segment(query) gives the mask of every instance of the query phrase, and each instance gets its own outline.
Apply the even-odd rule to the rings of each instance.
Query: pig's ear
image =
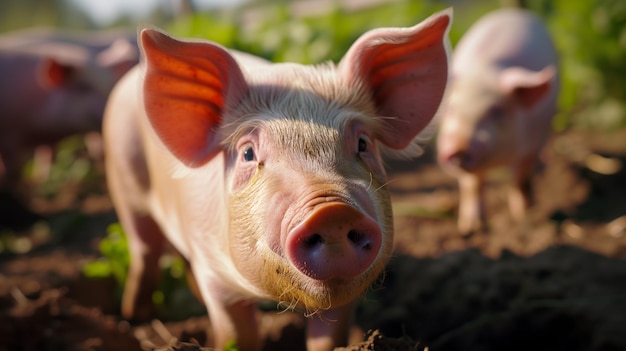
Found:
[[[452,8],[433,15],[412,28],[381,28],[370,31],[361,36],[351,47],[339,64],[340,74],[351,84],[365,84],[371,94],[380,115],[389,117],[388,127],[377,135],[383,143],[394,149],[405,149],[415,136],[427,126],[439,108],[446,86],[450,45],[447,35],[452,21]]]
[[[116,80],[120,79],[125,73],[138,63],[139,57],[139,52],[136,43],[124,38],[121,38],[116,40],[107,48],[97,55],[96,60],[99,65],[110,69],[114,74]]]
[[[232,56],[223,48],[218,45],[207,42],[193,42],[179,41],[155,29],[143,29],[140,34],[140,41],[145,58],[144,103],[147,115],[156,133],[165,145],[181,162],[190,167],[199,167],[211,159],[220,149],[217,131],[226,109],[240,99],[246,88],[246,84],[242,72]]]
[[[65,84],[73,73],[75,69],[73,66],[62,63],[53,58],[44,58],[39,65],[39,81],[42,86],[47,89],[52,89],[57,88]]]
[[[533,71],[518,67],[509,68],[503,71],[500,78],[500,87],[504,94],[515,97],[524,107],[529,108],[539,101],[549,92],[553,79],[556,74],[556,70],[554,66],[548,66],[540,71]]]

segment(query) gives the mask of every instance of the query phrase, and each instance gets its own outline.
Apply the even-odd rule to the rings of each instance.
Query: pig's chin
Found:
[[[335,278],[324,280],[317,280],[307,276],[299,271],[294,267],[284,261],[280,262],[273,260],[265,260],[260,283],[269,296],[285,307],[302,309],[309,313],[314,313],[318,311],[339,307],[348,303],[362,295],[368,287],[378,279],[386,264],[383,260],[376,261],[371,267],[357,277],[349,279]]]

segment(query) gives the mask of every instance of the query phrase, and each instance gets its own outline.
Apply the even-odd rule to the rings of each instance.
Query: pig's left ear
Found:
[[[47,89],[51,89],[58,88],[67,82],[76,69],[73,66],[62,63],[54,58],[49,57],[42,60],[39,66],[39,82],[41,86]]]
[[[145,111],[155,132],[168,149],[184,164],[190,167],[201,167],[220,151],[220,142],[217,132],[223,121],[224,112],[241,98],[247,87],[243,74],[232,56],[221,46],[208,42],[194,42],[180,41],[153,29],[145,29],[139,34],[146,65],[143,90]]]
[[[350,84],[364,84],[369,90],[381,116],[389,117],[387,127],[377,135],[382,142],[393,149],[405,149],[417,134],[425,128],[437,112],[445,90],[448,72],[449,46],[448,32],[452,21],[452,8],[433,15],[412,28],[382,28],[369,31],[360,37],[351,47],[339,64],[340,74]]]
[[[514,67],[504,70],[500,76],[500,89],[505,95],[512,96],[518,100],[524,107],[529,108],[533,106],[547,94],[550,88],[553,83],[553,79],[556,74],[556,68],[550,65],[540,71],[533,71],[518,67]]]

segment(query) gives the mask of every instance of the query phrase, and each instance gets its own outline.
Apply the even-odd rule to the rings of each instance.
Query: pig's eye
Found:
[[[358,152],[366,152],[367,150],[367,141],[364,137],[360,137],[358,141]]]
[[[254,161],[256,157],[255,156],[254,149],[253,151],[252,147],[247,147],[249,148],[246,148],[243,154],[243,160],[247,162]]]

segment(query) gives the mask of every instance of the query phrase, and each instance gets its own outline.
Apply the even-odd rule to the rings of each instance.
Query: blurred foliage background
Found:
[[[562,90],[560,102],[561,112],[555,121],[555,129],[560,130],[570,127],[610,130],[626,126],[626,2],[619,0],[472,0],[468,1],[454,0],[329,0],[323,1],[250,0],[234,7],[198,11],[194,0],[158,0],[157,5],[147,17],[138,19],[128,15],[121,16],[105,27],[128,27],[131,31],[140,23],[149,23],[163,28],[179,36],[205,38],[218,42],[225,46],[253,53],[275,61],[292,61],[304,63],[317,63],[328,60],[338,61],[350,44],[367,29],[383,26],[411,26],[434,12],[450,6],[455,7],[454,24],[450,34],[453,46],[473,22],[488,11],[504,6],[523,6],[535,12],[547,22],[561,56]],[[84,0],[7,0],[0,2],[0,32],[35,26],[53,26],[74,29],[104,29],[77,4]]]

